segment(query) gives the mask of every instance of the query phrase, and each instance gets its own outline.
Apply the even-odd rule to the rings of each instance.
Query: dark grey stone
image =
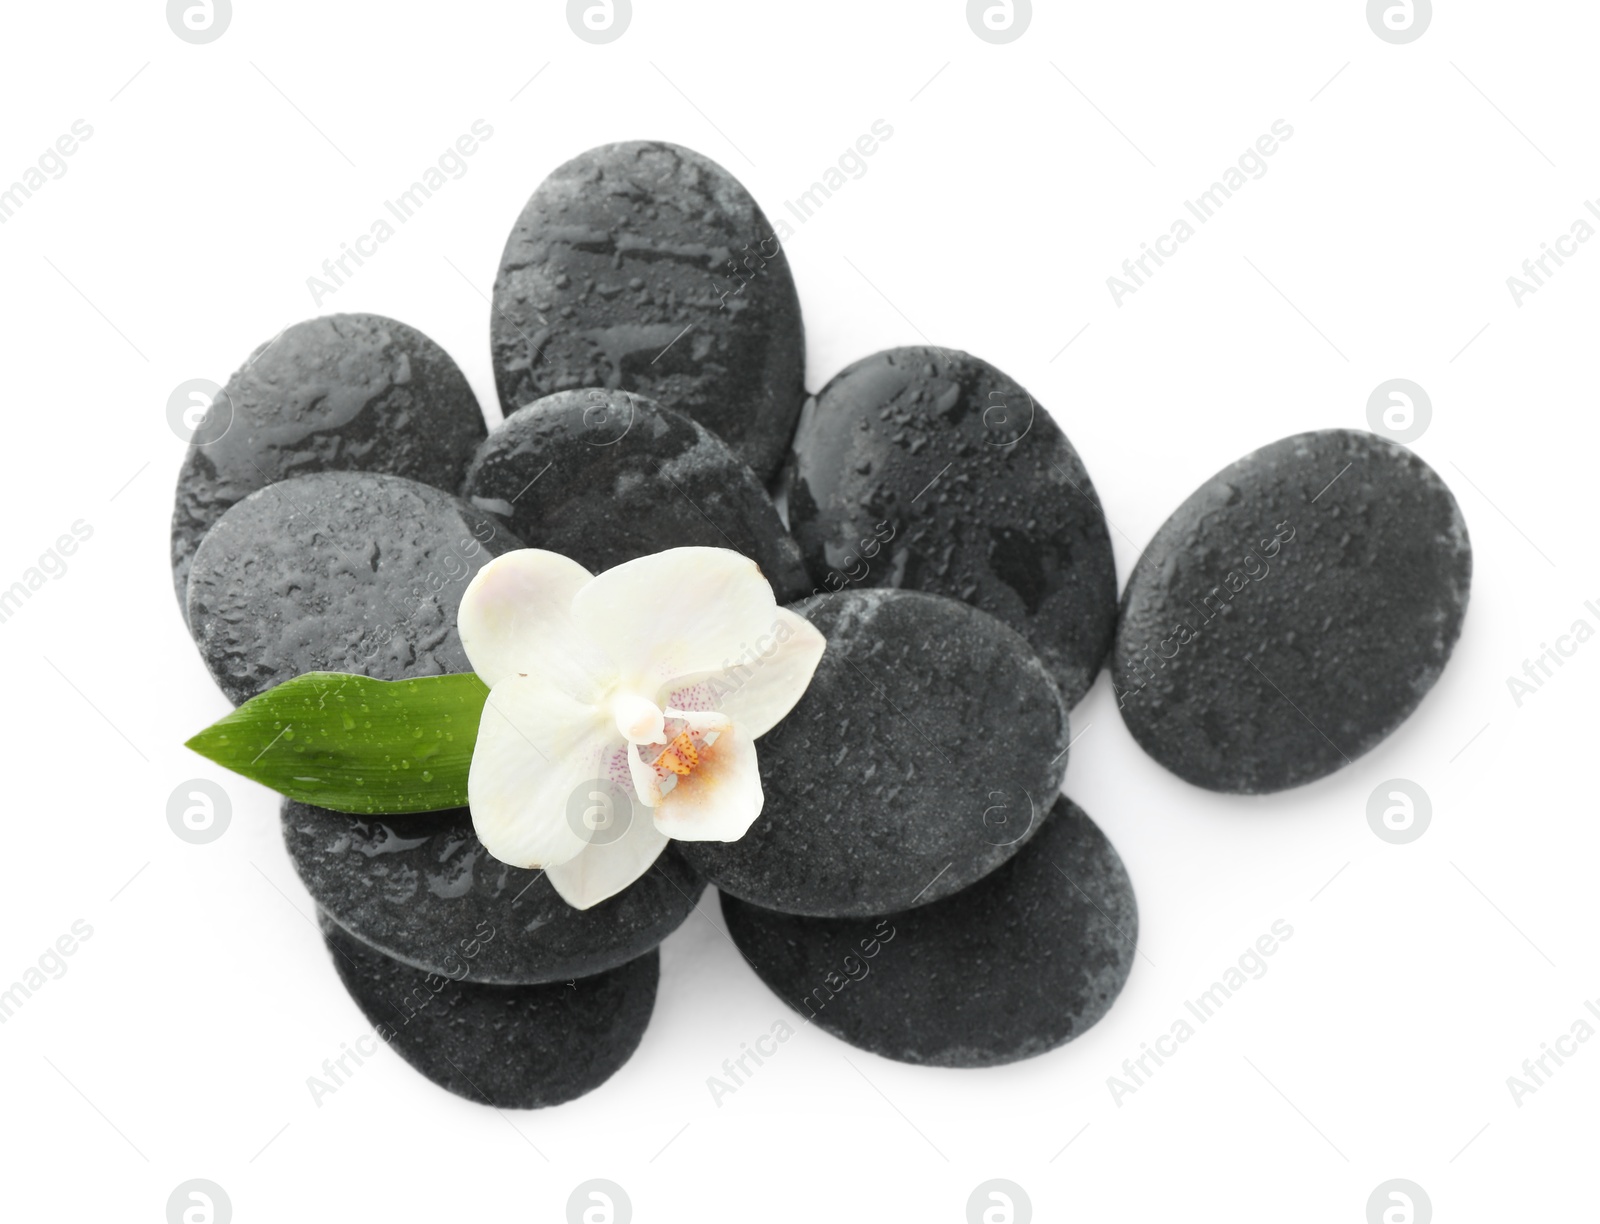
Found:
[[[654,948],[688,917],[705,886],[670,845],[646,875],[621,893],[587,910],[576,910],[559,897],[542,871],[515,868],[490,857],[475,834],[468,809],[381,818],[358,817],[287,800],[281,809],[285,842],[303,883],[321,909],[353,935],[387,955],[419,969],[488,984],[536,984],[597,974],[633,960]],[[485,923],[496,933],[474,958],[464,957],[462,945]]]
[[[194,558],[189,586],[189,622],[204,662],[226,695],[237,704],[285,680],[315,669],[348,672],[390,680],[472,670],[456,631],[456,614],[464,587],[492,556],[524,546],[496,518],[447,493],[398,477],[368,473],[325,472],[267,486],[230,508],[204,538]]]
[[[1042,1054],[1080,1036],[1108,1011],[1132,969],[1138,933],[1137,905],[1129,878],[1116,851],[1093,821],[1065,797],[1058,797],[1040,830],[1016,856],[978,883],[942,900],[880,918],[814,918],[775,913],[724,895],[723,909],[732,938],[763,981],[800,1014],[853,1045],[898,1061],[948,1067],[989,1067]]]
[[[1052,673],[1070,708],[1089,690],[1110,646],[1116,621],[1116,573],[1107,525],[1083,462],[1044,408],[1006,374],[974,356],[948,349],[900,348],[871,355],[839,372],[802,412],[785,478],[790,523],[814,580],[832,590],[854,585],[924,590],[962,600],[1000,619],[1025,637]]]
[[[556,551],[597,573],[622,562],[679,546],[694,545],[734,549],[756,560],[783,603],[811,592],[797,547],[758,478],[713,433],[686,416],[633,393],[595,389],[555,393],[517,410],[483,442],[470,467],[462,490],[477,506],[504,515],[515,533],[530,546]]]
[[[534,1109],[564,1103],[594,1090],[616,1073],[638,1047],[653,1010],[659,974],[659,954],[655,951],[604,973],[567,982],[527,986],[486,985],[428,974],[381,955],[319,912],[319,923],[341,981],[380,1037],[409,1064],[439,1086],[475,1102],[502,1108]]]
[[[1374,747],[1408,717],[1438,678],[1459,635],[1469,596],[1472,561],[1467,529],[1454,497],[1436,473],[1409,449],[1370,433],[1331,429],[1288,437],[1254,452],[1216,474],[1184,502],[1158,531],[1129,576],[1111,668],[1122,717],[1144,750],[1179,777],[1210,790],[1250,794],[1276,791],[1322,778]]]
[[[661,142],[628,142],[592,148],[551,172],[529,199],[508,239],[494,288],[491,321],[492,356],[499,393],[505,414],[554,391],[597,386],[639,392],[695,418],[723,439],[764,481],[776,473],[804,396],[804,342],[799,303],[789,266],[770,222],[743,186],[722,167],[692,150]]]
[[[999,621],[963,603],[919,592],[877,589],[813,597],[793,606],[826,636],[828,645],[810,687],[792,712],[757,743],[765,809],[739,842],[679,842],[689,864],[725,892],[768,908],[818,916],[873,915],[934,901],[978,881],[1017,852],[1060,786],[1067,762],[1068,716],[1056,687],[1025,641]]]
[[[454,493],[486,428],[482,412],[464,376],[450,356],[425,334],[393,319],[367,314],[336,314],[298,322],[258,348],[228,382],[213,411],[231,414],[231,423],[221,437],[205,446],[191,445],[179,475],[172,525],[172,571],[180,607],[187,609],[187,575],[201,539],[227,509],[253,491],[280,480],[324,470],[364,470],[400,475]]]

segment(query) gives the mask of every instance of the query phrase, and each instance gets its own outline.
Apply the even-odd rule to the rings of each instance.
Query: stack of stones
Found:
[[[1133,890],[1118,855],[1092,819],[1063,795],[1070,713],[1108,660],[1123,718],[1148,754],[1186,780],[1215,790],[1260,794],[1320,778],[1371,747],[1409,714],[1438,675],[1461,627],[1471,568],[1460,511],[1436,475],[1405,448],[1346,430],[1299,435],[1252,454],[1205,483],[1154,537],[1119,600],[1108,528],[1082,459],[1044,408],[1001,370],[961,351],[905,347],[863,358],[808,398],[800,310],[788,263],[758,205],[727,171],[690,150],[653,142],[593,149],[556,170],[533,194],[509,238],[494,288],[491,347],[504,421],[491,432],[452,358],[416,329],[377,315],[332,315],[293,325],[249,357],[217,402],[232,422],[217,440],[192,445],[178,482],[172,564],[180,605],[208,669],[235,704],[311,669],[395,679],[470,670],[454,625],[461,592],[490,557],[522,546],[560,551],[594,572],[677,545],[729,547],[756,559],[779,597],[824,632],[829,649],[798,707],[757,744],[766,809],[740,842],[673,843],[639,882],[587,912],[568,908],[543,876],[490,858],[463,810],[371,819],[285,802],[282,830],[346,989],[395,1050],[445,1089],[504,1108],[554,1105],[595,1089],[636,1049],[653,1009],[661,944],[714,884],[732,937],[753,972],[802,1016],[853,1045],[905,1062],[978,1068],[1041,1054],[1077,1037],[1107,1012],[1131,970],[1139,928]]]

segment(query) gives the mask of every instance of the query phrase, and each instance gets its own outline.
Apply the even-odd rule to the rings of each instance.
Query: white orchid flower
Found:
[[[544,869],[557,892],[572,906],[585,910],[624,889],[647,871],[671,839],[734,841],[744,835],[764,806],[754,742],[788,713],[804,693],[825,649],[825,638],[808,621],[780,607],[755,562],[731,550],[684,546],[624,563],[596,576],[560,554],[530,548],[500,555],[478,572],[463,595],[458,614],[459,636],[475,672],[490,687],[468,776],[469,801],[476,833],[493,857],[519,867]]]

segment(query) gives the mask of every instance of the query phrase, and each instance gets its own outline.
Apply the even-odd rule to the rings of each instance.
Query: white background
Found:
[[[1593,116],[1595,5],[1448,3],[1414,44],[1380,42],[1357,1],[1040,5],[1023,37],[1002,47],[978,39],[958,3],[636,3],[631,28],[610,46],[579,41],[557,3],[439,5],[239,0],[227,33],[206,47],[179,41],[152,0],[137,3],[9,6],[0,79],[0,182],[19,175],[78,118],[95,134],[0,230],[6,380],[3,587],[81,518],[94,535],[1,631],[7,799],[0,985],[82,918],[95,934],[0,1030],[6,1217],[160,1222],[174,1185],[201,1176],[225,1187],[237,1220],[562,1219],[574,1185],[601,1176],[625,1186],[637,1220],[962,1220],[975,1185],[999,1176],[1025,1187],[1037,1219],[1363,1221],[1372,1188],[1400,1176],[1424,1186],[1438,1221],[1592,1218],[1598,1040],[1517,1105],[1505,1082],[1597,999],[1594,738],[1600,643],[1588,643],[1519,709],[1505,680],[1600,600],[1593,541],[1597,242],[1516,305],[1505,282],[1600,194]],[[1193,790],[1144,757],[1119,722],[1105,676],[1079,709],[1066,789],[1110,833],[1137,886],[1143,938],[1130,982],[1106,1020],[1063,1050],[1003,1070],[940,1071],[889,1063],[808,1028],[718,1108],[705,1080],[786,1012],[730,948],[713,896],[664,946],[656,1015],[635,1058],[597,1092],[556,1110],[501,1114],[443,1093],[385,1051],[317,1107],[305,1081],[365,1027],[335,976],[281,842],[275,797],[188,754],[181,741],[226,711],[174,607],[167,557],[172,485],[184,448],[165,422],[166,397],[184,379],[226,379],[255,345],[317,310],[385,312],[422,328],[454,354],[494,420],[487,295],[507,231],[530,191],[555,165],[596,143],[653,136],[699,148],[742,178],[773,219],[878,118],[895,134],[787,244],[806,316],[812,389],[860,355],[925,339],[978,353],[1015,376],[1056,416],[1084,457],[1112,520],[1120,575],[1169,512],[1209,474],[1256,446],[1311,427],[1365,427],[1367,395],[1386,378],[1413,378],[1432,394],[1434,421],[1414,447],[1457,492],[1476,548],[1473,599],[1455,659],[1409,723],[1355,766],[1291,794],[1245,800]],[[344,288],[315,307],[305,281],[479,118],[494,137]],[[1134,1095],[1115,1105],[1106,1082],[1279,917],[1295,934],[1254,980]],[[1104,282],[1280,118],[1294,137],[1141,291],[1116,306]],[[194,776],[218,777],[235,800],[232,827],[212,845],[186,845],[166,825],[168,794]],[[1367,827],[1368,795],[1400,776],[1432,796],[1433,825],[1412,845],[1387,845]]]

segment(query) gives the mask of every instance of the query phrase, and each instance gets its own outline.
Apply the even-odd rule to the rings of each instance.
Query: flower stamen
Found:
[[[654,703],[632,694],[626,693],[617,696],[612,703],[612,713],[616,727],[630,744],[641,744],[659,741],[664,732],[664,717],[662,712]]]
[[[679,733],[671,742],[669,746],[656,761],[657,766],[679,776],[686,776],[692,772],[699,763],[699,755],[690,732]]]

